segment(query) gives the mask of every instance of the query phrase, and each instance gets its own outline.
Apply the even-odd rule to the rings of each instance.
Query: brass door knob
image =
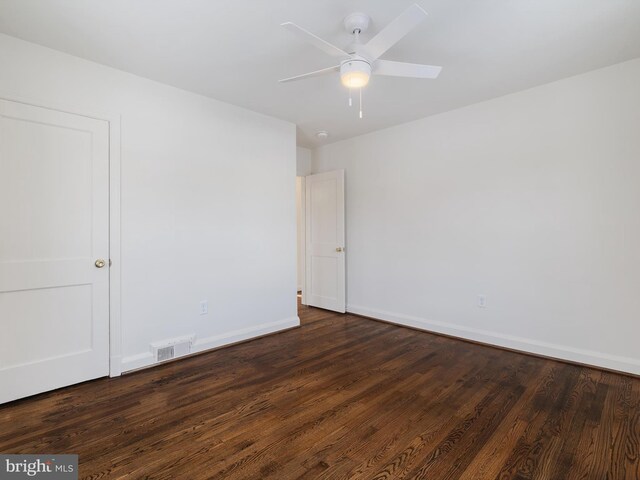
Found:
[[[337,253],[338,251],[338,253],[343,252],[343,248],[341,247],[335,247],[337,248],[335,249]]]
[[[102,268],[106,265],[106,261],[103,259],[99,259],[95,261],[95,266],[98,268]]]

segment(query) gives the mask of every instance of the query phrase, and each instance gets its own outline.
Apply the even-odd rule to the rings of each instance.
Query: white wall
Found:
[[[640,374],[640,59],[636,60],[374,133],[318,148],[314,153],[313,172],[346,168],[347,200],[348,311],[412,326],[523,350]],[[487,308],[477,307],[477,295],[486,294]]]
[[[297,147],[296,150],[297,165],[296,168],[296,175],[301,176],[308,176],[311,172],[311,150],[307,148],[301,147]]]
[[[196,351],[298,325],[294,289],[296,285],[296,255],[295,178],[296,172],[295,125],[278,120],[15,39],[0,34],[0,96],[19,97],[41,104],[66,105],[78,112],[106,111],[121,114],[122,288],[122,310],[123,370],[152,364],[149,343],[192,333],[196,336]],[[199,316],[199,301],[209,300],[209,315]]]

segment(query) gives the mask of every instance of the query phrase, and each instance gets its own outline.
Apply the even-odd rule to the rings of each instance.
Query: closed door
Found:
[[[0,403],[109,374],[109,242],[109,123],[104,121],[0,99]]]
[[[345,240],[344,170],[306,176],[306,264],[305,301],[308,305],[345,313]]]

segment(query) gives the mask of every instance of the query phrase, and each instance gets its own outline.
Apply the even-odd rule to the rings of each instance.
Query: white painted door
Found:
[[[0,403],[102,376],[109,374],[109,196],[109,122],[0,99]],[[106,264],[102,269],[96,266],[97,259],[104,259]]]
[[[306,277],[304,297],[307,305],[313,306],[345,313],[345,236],[344,169],[325,173],[306,176]]]

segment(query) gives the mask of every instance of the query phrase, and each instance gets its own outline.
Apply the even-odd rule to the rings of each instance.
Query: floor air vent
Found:
[[[157,356],[156,361],[159,361],[157,362],[168,360],[174,358],[174,346],[172,345],[173,346],[168,346],[160,348],[157,351]]]
[[[150,346],[156,362],[161,362],[189,354],[194,340],[194,336],[190,336],[186,337],[181,337],[153,343]]]

